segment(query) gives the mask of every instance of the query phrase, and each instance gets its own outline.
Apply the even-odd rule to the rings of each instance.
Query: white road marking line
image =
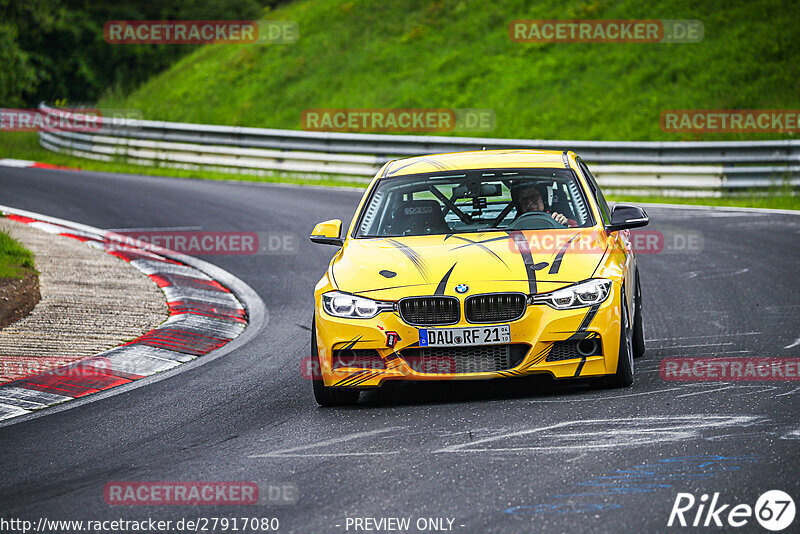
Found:
[[[655,444],[661,442],[670,442],[701,438],[700,430],[754,424],[764,419],[751,416],[692,415],[687,416],[640,417],[634,418],[600,419],[570,421],[546,426],[507,433],[457,445],[451,445],[431,452],[434,453],[483,452],[584,452],[588,449],[603,449]],[[473,448],[479,445],[518,437],[531,436],[537,438],[537,434],[544,434],[541,440],[549,445],[535,446]],[[579,427],[577,432],[558,432],[567,427]],[[595,427],[580,430],[580,426],[591,426]],[[550,445],[561,440],[562,445]]]
[[[352,456],[363,456],[384,455],[399,454],[400,451],[377,451],[373,452],[351,452],[333,453],[291,454],[284,454],[274,455],[269,453],[260,455],[250,456],[248,458],[265,458],[269,457],[276,458],[308,458],[329,457]]]
[[[732,438],[736,439],[740,439],[744,436],[755,436],[761,438],[761,440],[768,435],[776,435],[776,432],[770,432],[760,431],[758,432],[748,433],[728,434],[724,434],[713,436],[707,437],[705,441],[720,441]]]
[[[713,212],[703,216],[706,217],[719,218],[742,217],[751,217],[752,215],[748,213],[733,213],[729,212],[721,213],[715,213]]]
[[[716,392],[719,391],[731,389],[737,389],[739,394],[746,394],[761,393],[778,389],[776,386],[756,385],[739,385],[729,384],[721,388],[705,390],[692,393],[683,394],[676,397],[677,398]],[[745,393],[740,390],[753,389],[756,388],[762,388],[757,391],[752,391]]]
[[[780,439],[800,439],[800,429],[796,429],[782,436],[781,437]]]
[[[792,343],[791,344],[784,347],[785,349],[789,349],[794,347],[800,345],[800,337],[799,337]]]
[[[14,401],[21,401],[39,404],[45,406],[74,399],[73,397],[45,392],[37,390],[14,386],[4,385],[0,387],[0,398],[10,399],[7,403],[14,404]]]
[[[322,456],[355,455],[365,455],[390,454],[398,451],[377,452],[347,453],[343,452],[329,453],[289,454],[298,451],[327,446],[354,440],[370,436],[401,430],[407,427],[389,427],[391,428],[354,433],[339,437],[321,441],[314,443],[266,453],[247,456],[251,458],[276,457],[294,456],[293,457],[307,456],[309,457]]]
[[[23,160],[8,158],[0,159],[0,166],[14,167],[21,168],[25,168],[30,167],[36,163],[35,161]]]
[[[733,345],[733,342],[725,342],[721,343],[698,344],[690,345],[675,345],[656,347],[652,348],[655,350],[663,350],[681,348],[711,347],[718,346],[729,345]]]
[[[733,276],[745,273],[749,271],[749,268],[740,269],[731,271],[731,270],[719,272],[699,271],[692,271],[688,272],[682,275],[690,279],[695,279],[695,278],[704,280],[714,278]]]
[[[33,222],[27,224],[31,227],[37,228],[50,234],[57,234],[69,232],[69,229],[65,227],[44,222]]]
[[[591,398],[580,398],[576,399],[570,398],[559,400],[530,400],[524,401],[530,403],[567,403],[578,402],[593,401],[604,402],[613,399],[624,398],[642,395],[647,395],[671,391],[683,389],[680,387],[674,387],[665,389],[645,392],[633,393],[624,395],[608,396],[599,396]]]
[[[0,420],[7,419],[30,413],[30,410],[7,404],[0,402]]]
[[[748,354],[753,352],[749,350],[736,350],[734,351],[715,351],[706,358],[714,360],[717,356],[727,354]],[[671,355],[667,354],[662,356],[666,358],[669,357],[685,357],[685,355]]]
[[[800,386],[799,386],[788,392],[775,395],[776,397],[779,396],[787,396],[792,394],[800,390]]]
[[[675,398],[680,398],[697,395],[705,394],[730,389],[735,386],[729,385],[723,387],[709,390],[706,390],[690,393],[679,395]]]
[[[698,339],[720,337],[726,336],[729,337],[737,336],[754,335],[758,335],[763,333],[761,332],[746,332],[742,333],[723,333],[711,335],[693,336],[679,337],[667,338],[647,339],[648,342],[665,341],[683,340],[690,339]]]

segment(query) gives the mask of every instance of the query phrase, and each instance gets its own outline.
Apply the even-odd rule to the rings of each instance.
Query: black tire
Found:
[[[312,379],[314,398],[319,405],[324,407],[339,406],[347,406],[356,404],[359,398],[360,393],[358,389],[336,388],[325,386],[323,381],[320,377],[319,379]],[[315,322],[312,322],[311,339],[311,356],[319,362],[319,354],[316,339]]]
[[[638,269],[637,268],[636,273],[635,306],[633,324],[633,358],[641,358],[645,353],[646,347],[643,323],[642,298]]]
[[[621,317],[620,340],[620,346],[617,370],[615,374],[604,378],[604,385],[609,388],[621,388],[630,387],[633,382],[633,335],[630,322],[627,303],[624,288],[621,297]]]

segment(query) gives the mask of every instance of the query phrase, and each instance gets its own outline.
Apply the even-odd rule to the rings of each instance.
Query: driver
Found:
[[[577,227],[577,222],[569,219],[565,216],[559,213],[550,211],[545,209],[544,196],[541,190],[534,184],[524,184],[511,189],[512,200],[515,204],[517,211],[517,218],[525,213],[534,212],[540,212],[549,214],[555,221],[566,226]]]

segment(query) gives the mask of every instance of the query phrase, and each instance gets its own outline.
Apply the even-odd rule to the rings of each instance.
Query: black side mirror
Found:
[[[310,240],[315,243],[333,245],[341,247],[345,241],[340,237],[341,233],[342,221],[338,219],[334,219],[332,220],[325,221],[316,225],[310,237]]]
[[[643,208],[631,205],[619,204],[614,206],[611,213],[611,220],[610,224],[606,225],[606,232],[611,232],[645,226],[649,224],[649,218]]]

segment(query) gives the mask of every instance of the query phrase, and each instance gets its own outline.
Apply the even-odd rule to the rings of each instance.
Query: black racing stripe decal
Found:
[[[348,341],[346,345],[342,348],[335,350],[351,350],[363,336],[364,335],[360,335],[355,338]]]
[[[507,149],[509,150],[495,151],[490,154],[485,154],[477,157],[474,159],[480,159],[496,157],[498,155],[516,154],[522,152],[517,149]]]
[[[599,309],[600,305],[596,304],[590,308],[579,327],[578,331],[581,332],[585,331],[588,327],[597,313]]]
[[[569,341],[582,338],[582,336],[578,336],[577,333],[585,332],[599,310],[600,305],[596,304],[590,308],[580,325],[576,333],[569,337],[566,341]],[[579,376],[586,361],[586,356],[582,356],[574,375],[575,377]]]
[[[557,253],[549,269],[548,274],[556,274],[559,270],[564,256],[570,244],[576,239],[579,234],[576,233],[565,243],[560,248]]]
[[[535,357],[531,362],[530,367],[536,365],[546,360],[552,350],[552,345],[553,344],[549,345],[538,354]]]
[[[348,384],[349,387],[354,387],[359,385],[366,381],[372,379],[382,373],[379,372],[373,372],[369,374],[352,383]]]
[[[352,381],[354,381],[366,374],[370,372],[367,370],[363,370],[357,372],[342,380],[333,385],[336,387],[344,387],[348,385]]]
[[[384,358],[385,362],[389,363],[394,361],[400,359],[400,355],[396,350],[389,355]]]
[[[598,264],[592,274],[592,277],[595,277],[594,276],[602,262],[602,258],[604,257],[606,252],[608,251],[609,245],[607,244],[605,250],[604,248],[603,254],[600,255],[600,259],[598,262]]]
[[[522,231],[518,230],[511,230],[507,232],[514,241],[523,260],[529,284],[529,293],[533,294],[537,293],[536,271],[529,245]]]
[[[480,245],[482,244],[496,241],[507,240],[508,236],[505,235],[486,239],[478,241],[473,241],[468,238],[462,236],[456,235],[454,237],[461,240],[467,242],[457,246],[454,250],[460,248],[467,247],[471,245]]]
[[[429,273],[427,265],[421,256],[414,250],[402,243],[393,239],[385,240],[400,250],[414,265],[425,280],[429,283]]]
[[[460,236],[456,236],[454,237],[460,240],[468,242],[467,243],[457,246],[450,251],[456,250],[473,245],[477,246],[483,250],[489,253],[502,263],[508,268],[508,266],[504,260],[493,251],[483,244],[486,243],[503,240],[507,240],[509,238],[506,236],[501,236],[479,241],[473,241],[467,238]]]
[[[413,161],[405,164],[399,167],[390,171],[387,168],[387,174],[386,172],[387,177],[392,175],[400,171],[417,163],[416,161]]]
[[[359,293],[369,293],[377,291],[381,291],[393,289],[396,289],[412,287],[416,287],[425,284],[408,284],[406,285],[396,286],[380,287],[382,288],[373,289],[362,291]]]
[[[440,171],[445,171],[450,167],[436,160],[429,158],[422,158],[420,159],[416,159],[412,161],[389,172],[387,168],[386,176],[390,176],[397,173],[402,170],[417,164],[420,163],[428,163],[436,168]]]
[[[439,283],[433,295],[444,295],[444,294],[448,280],[457,263],[454,263],[452,267],[446,273]]]
[[[396,352],[389,356],[388,356],[385,362],[387,369],[391,370],[394,369],[402,364],[404,360]]]
[[[448,165],[435,159],[431,158],[423,158],[421,161],[427,162],[441,171],[447,170],[449,167]]]
[[[530,363],[525,366],[521,371],[524,371],[540,363],[546,359],[552,349],[552,344],[550,344],[534,356]]]

